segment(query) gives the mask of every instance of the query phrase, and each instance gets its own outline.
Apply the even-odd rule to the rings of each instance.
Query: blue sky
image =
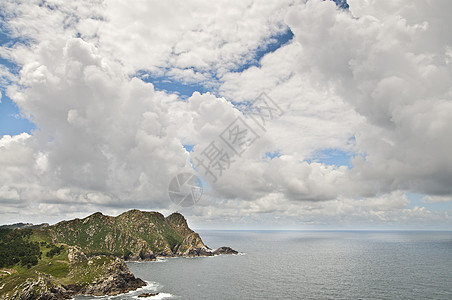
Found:
[[[35,127],[35,125],[27,119],[23,118],[20,113],[19,109],[15,103],[6,95],[6,89],[9,82],[5,79],[0,82],[1,83],[0,90],[1,94],[2,94],[0,106],[0,136],[7,135],[16,135],[25,132],[30,133]],[[0,56],[0,64],[12,73],[17,75],[20,67],[10,61],[6,60]],[[15,39],[11,39],[3,30],[0,33],[0,45],[11,44],[15,43],[19,40]]]
[[[210,81],[205,83],[186,82],[167,76],[156,76],[151,73],[143,71],[141,71],[137,74],[143,81],[153,83],[155,90],[165,91],[169,93],[174,93],[178,95],[183,99],[187,99],[189,97],[195,92],[205,93],[206,92],[216,93],[215,85],[217,87],[221,80],[214,74],[210,74]],[[293,34],[288,27],[287,30],[277,35],[270,37],[265,45],[256,50],[253,58],[246,63],[231,71],[236,72],[241,72],[253,66],[260,66],[260,60],[267,54],[275,51],[292,40]]]
[[[346,152],[338,149],[320,149],[322,150],[318,150],[314,155],[314,158],[313,158],[307,161],[310,162],[317,162],[322,163],[328,165],[342,166],[346,166],[352,169],[352,165],[350,159],[352,158],[352,154]]]
[[[27,119],[21,117],[20,112],[17,106],[8,96],[2,95],[0,106],[0,136],[7,135],[15,135],[19,134],[23,132],[31,133],[34,128],[35,130],[35,125]]]

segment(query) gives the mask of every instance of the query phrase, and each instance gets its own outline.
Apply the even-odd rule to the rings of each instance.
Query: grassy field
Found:
[[[41,259],[38,260],[38,264],[30,267],[24,266],[17,264],[9,268],[4,268],[0,270],[1,273],[6,274],[0,278],[0,286],[4,286],[0,291],[0,295],[11,291],[18,285],[24,282],[28,278],[38,279],[38,273],[43,273],[51,275],[56,278],[63,278],[69,275],[68,245],[63,245],[64,248],[61,253],[51,258],[47,257],[46,253],[52,249],[45,246],[45,245],[40,246],[40,251],[42,252]],[[32,236],[30,239],[36,241],[42,241]],[[57,246],[62,246],[62,244],[58,244]]]

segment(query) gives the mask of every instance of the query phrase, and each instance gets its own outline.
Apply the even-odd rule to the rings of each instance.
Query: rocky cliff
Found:
[[[98,296],[105,295],[115,295],[137,289],[146,284],[140,279],[134,277],[123,260],[152,260],[159,256],[209,256],[223,254],[236,254],[237,252],[227,247],[222,247],[214,251],[207,247],[197,233],[190,229],[185,218],[180,213],[174,213],[165,218],[161,213],[131,210],[115,217],[95,213],[85,218],[63,221],[51,226],[39,226],[35,228],[29,226],[25,229],[3,229],[0,242],[6,247],[0,247],[0,255],[8,255],[13,258],[4,261],[7,265],[0,269],[0,299],[63,299],[82,294]],[[16,236],[17,241],[14,245],[26,253],[33,247],[34,260],[27,260],[27,257],[20,257],[27,264],[16,262],[14,252],[8,251],[9,236]]]
[[[146,283],[132,274],[122,259],[100,255],[88,258],[78,247],[70,247],[68,255],[69,261],[68,267],[69,273],[63,277],[40,272],[35,270],[34,274],[15,287],[8,293],[0,296],[0,299],[28,299],[33,300],[37,299],[41,300],[48,299],[64,299],[71,298],[75,295],[90,295],[94,296],[115,295],[131,291],[146,285]]]
[[[186,220],[180,213],[174,213],[167,217],[157,212],[148,212],[137,210],[130,210],[116,217],[106,216],[100,213],[93,214],[83,219],[77,219],[61,222],[43,229],[40,231],[51,237],[53,243],[64,243],[70,245],[79,246],[87,255],[101,254],[112,255],[129,260],[153,260],[157,256],[173,256],[196,255],[196,253],[210,250],[203,242],[199,235],[189,228]]]

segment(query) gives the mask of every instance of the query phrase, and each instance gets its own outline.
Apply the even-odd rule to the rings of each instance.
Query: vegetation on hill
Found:
[[[39,259],[37,264],[26,269],[18,263],[11,268],[2,270],[4,274],[0,278],[0,299],[61,299],[70,298],[74,295],[81,294],[100,295],[114,295],[132,290],[144,285],[143,281],[134,277],[122,260],[112,256],[103,255],[88,257],[76,247],[71,246],[57,245],[48,248],[40,243],[39,244],[44,255]]]
[[[22,230],[0,229],[0,268],[7,267],[11,267],[17,264],[29,268],[34,265],[38,264],[38,259],[40,259],[42,254],[40,250],[40,244],[37,242],[29,241],[30,236],[32,235],[32,231],[30,229],[26,230],[27,229]]]
[[[64,221],[40,230],[41,234],[47,234],[53,241],[81,247],[83,251],[89,255],[100,254],[112,255],[133,260],[152,259],[156,256],[165,256],[182,255],[194,248],[207,248],[197,234],[189,228],[185,219],[180,213],[174,213],[166,218],[158,212],[147,212],[136,210],[130,210],[116,217],[106,216],[100,213],[93,214],[83,219],[76,219],[69,221]]]
[[[134,260],[153,259],[157,256],[204,255],[213,255],[197,234],[189,228],[185,219],[181,214],[175,213],[165,218],[162,214],[155,212],[145,212],[137,210],[131,210],[116,217],[106,216],[100,213],[93,214],[85,218],[66,221],[50,226],[17,226],[0,228],[0,299],[62,299],[76,294],[111,295],[135,289],[145,284],[128,270],[122,258]]]

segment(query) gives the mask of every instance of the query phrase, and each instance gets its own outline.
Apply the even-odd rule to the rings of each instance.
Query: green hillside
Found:
[[[22,227],[0,227],[0,299],[62,299],[78,294],[103,295],[113,295],[135,289],[145,284],[129,271],[123,260],[151,260],[158,256],[179,256],[214,255],[197,234],[189,228],[185,219],[181,214],[175,213],[165,218],[161,213],[130,210],[116,217],[106,216],[100,213],[95,213],[85,218],[61,222],[52,226]]]
[[[133,260],[152,259],[156,256],[168,256],[188,254],[189,250],[206,247],[197,233],[189,228],[185,219],[180,213],[174,213],[166,218],[158,212],[148,212],[136,210],[130,210],[116,217],[106,216],[100,213],[93,214],[85,218],[66,221],[38,230],[43,235],[47,235],[53,242],[79,246],[87,255],[106,254]]]

